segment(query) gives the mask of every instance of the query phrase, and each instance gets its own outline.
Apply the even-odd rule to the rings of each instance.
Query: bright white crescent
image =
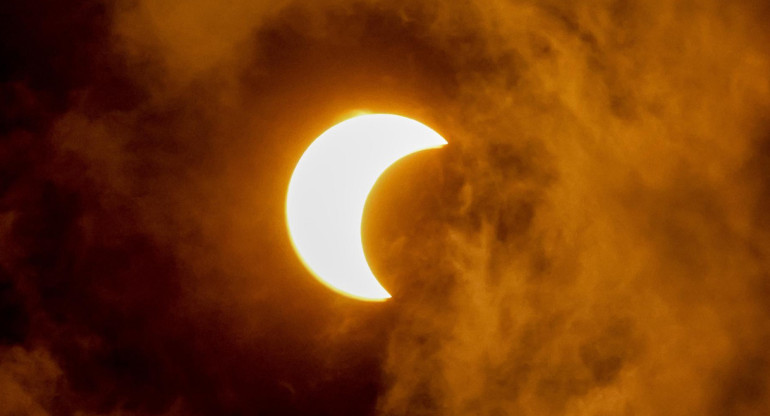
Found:
[[[365,203],[369,193],[379,177],[388,167],[401,158],[417,151],[440,147],[447,143],[443,137],[428,127],[412,119],[390,114],[369,114],[352,118],[335,125],[316,139],[303,154],[296,166],[289,184],[286,207],[288,228],[296,252],[316,278],[335,291],[360,300],[380,301],[391,297],[374,276],[365,258],[361,237],[361,224]]]

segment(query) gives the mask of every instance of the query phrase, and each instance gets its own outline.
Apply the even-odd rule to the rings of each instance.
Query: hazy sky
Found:
[[[39,1],[3,0],[0,11],[0,415],[482,415],[563,416],[632,415],[770,415],[770,26],[770,5],[765,1],[559,1],[311,1],[197,0]],[[441,133],[450,145],[410,156],[385,173],[369,198],[362,231],[369,263],[394,298],[384,303],[365,303],[342,297],[315,281],[293,253],[285,225],[284,200],[292,168],[310,142],[328,127],[360,111],[396,113],[417,119]]]

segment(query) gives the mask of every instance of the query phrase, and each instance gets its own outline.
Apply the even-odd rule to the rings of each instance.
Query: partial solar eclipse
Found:
[[[296,252],[310,272],[325,285],[341,294],[361,300],[381,301],[392,297],[375,277],[366,260],[361,237],[361,223],[366,199],[380,175],[396,161],[417,151],[441,147],[447,143],[443,137],[425,125],[409,118],[388,114],[369,114],[352,118],[333,126],[318,137],[303,154],[296,166],[289,184],[286,207],[288,229]]]

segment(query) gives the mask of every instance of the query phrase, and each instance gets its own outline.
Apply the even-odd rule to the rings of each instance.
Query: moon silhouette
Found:
[[[305,151],[296,166],[289,184],[286,205],[287,225],[295,251],[312,274],[328,287],[344,295],[361,300],[382,301],[392,297],[375,277],[366,260],[361,237],[361,222],[367,197],[381,174],[396,161],[417,151],[440,147],[448,142],[433,130],[419,122],[402,116],[387,114],[368,114],[349,119],[332,127],[319,136]]]

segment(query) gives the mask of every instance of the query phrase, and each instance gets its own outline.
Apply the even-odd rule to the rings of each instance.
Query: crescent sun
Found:
[[[320,281],[330,288],[344,295],[361,300],[381,301],[392,297],[375,277],[366,260],[361,238],[361,222],[367,197],[381,174],[396,161],[417,151],[441,147],[447,143],[443,137],[425,125],[409,118],[388,114],[368,114],[349,119],[332,127],[319,136],[306,150],[295,167],[289,184],[286,205],[287,226],[294,248],[308,270]]]

